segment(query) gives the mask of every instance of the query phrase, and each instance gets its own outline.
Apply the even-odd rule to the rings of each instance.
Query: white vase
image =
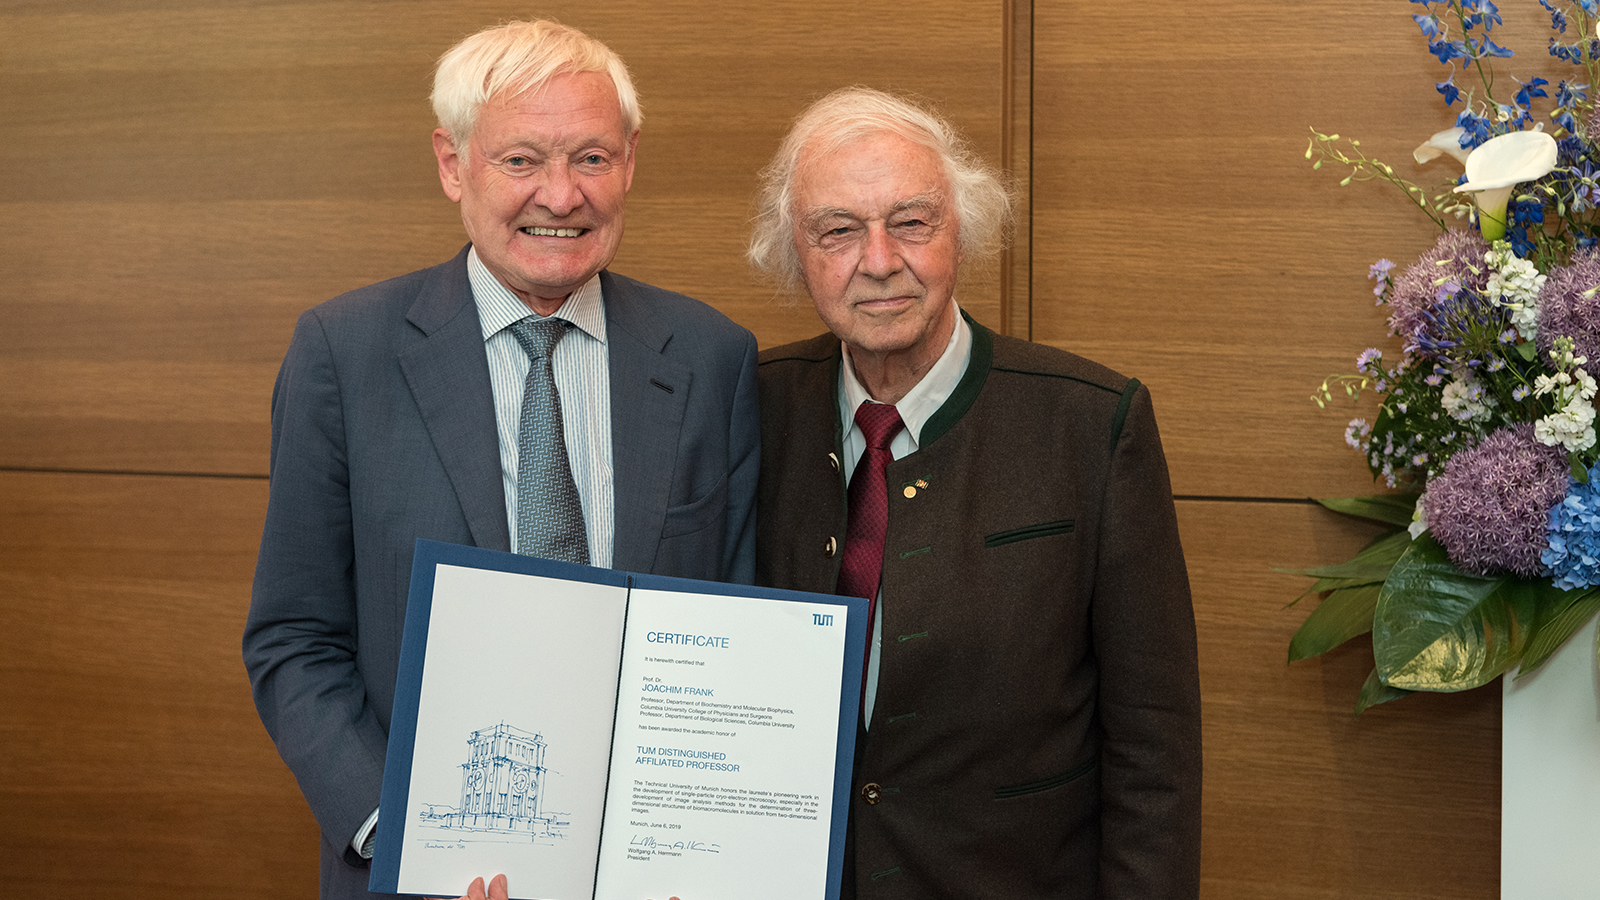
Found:
[[[1596,663],[1597,617],[1578,630],[1539,670],[1520,680],[1509,674],[1504,680],[1502,743],[1502,829],[1501,900],[1591,900],[1600,896],[1600,671]]]

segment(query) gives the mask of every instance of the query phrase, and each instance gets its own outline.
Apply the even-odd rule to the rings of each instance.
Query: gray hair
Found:
[[[795,178],[806,151],[829,152],[860,138],[890,132],[934,151],[942,161],[956,218],[959,251],[964,260],[982,259],[995,253],[1004,245],[1012,216],[1012,199],[1000,176],[974,152],[969,144],[948,122],[929,107],[883,91],[858,86],[838,90],[816,102],[798,116],[771,162],[760,172],[756,215],[746,256],[754,267],[776,278],[785,290],[799,287],[801,271],[793,234],[795,215]]]
[[[515,96],[541,87],[558,74],[598,72],[608,75],[615,86],[628,137],[638,130],[643,120],[638,98],[624,62],[604,44],[577,30],[548,20],[514,21],[484,29],[462,40],[439,58],[430,100],[440,128],[447,132],[458,151],[465,152],[483,104],[502,95]]]

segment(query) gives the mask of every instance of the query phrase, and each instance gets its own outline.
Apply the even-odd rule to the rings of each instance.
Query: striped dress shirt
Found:
[[[606,323],[598,273],[565,300],[554,315],[573,324],[554,350],[551,360],[562,411],[564,437],[574,481],[583,511],[591,565],[610,568],[614,549],[614,489],[610,397]],[[509,530],[515,546],[517,528],[518,431],[529,358],[508,328],[521,319],[538,316],[488,271],[472,247],[468,254],[468,273],[481,324],[491,378]]]

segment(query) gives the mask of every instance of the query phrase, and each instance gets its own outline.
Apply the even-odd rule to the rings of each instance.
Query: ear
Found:
[[[432,137],[433,147],[438,163],[439,175],[444,193],[453,202],[460,202],[462,193],[461,182],[461,166],[463,161],[449,133],[441,128],[434,131]]]
[[[628,140],[627,157],[624,176],[624,192],[630,191],[637,155],[637,149],[640,135],[640,131],[636,130]]]

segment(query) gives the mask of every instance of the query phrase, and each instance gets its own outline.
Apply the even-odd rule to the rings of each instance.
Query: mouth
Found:
[[[532,236],[540,237],[577,238],[588,232],[587,228],[552,228],[533,226],[529,226],[518,229],[522,233]]]
[[[913,302],[915,298],[907,295],[897,295],[899,296],[866,298],[856,300],[855,305],[871,310],[897,306]]]

